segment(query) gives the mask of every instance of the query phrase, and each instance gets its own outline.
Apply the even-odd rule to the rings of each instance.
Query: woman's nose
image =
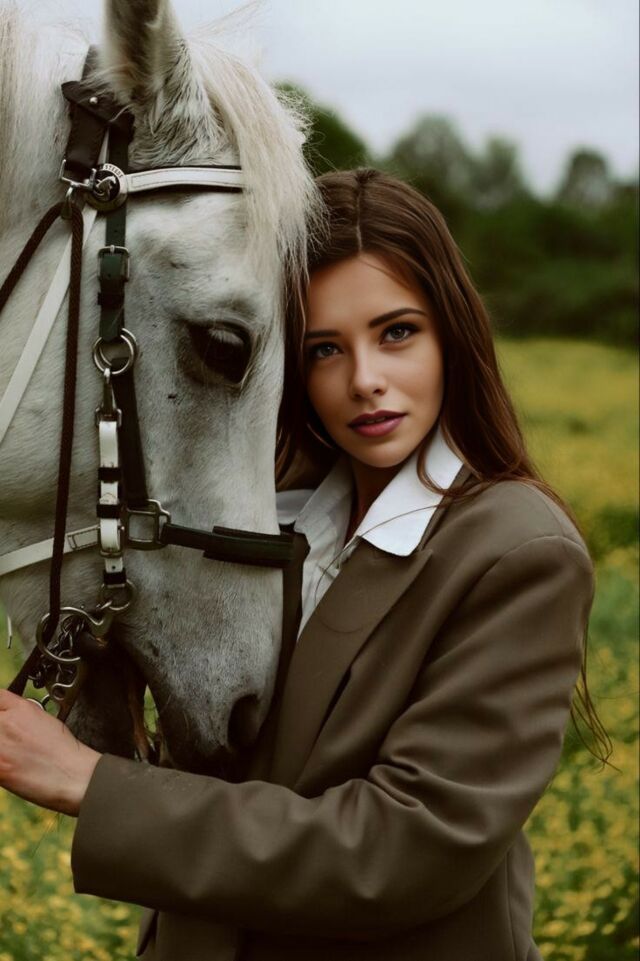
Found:
[[[367,397],[386,392],[386,379],[380,363],[373,358],[367,353],[363,353],[354,356],[349,388],[349,392],[352,398]]]

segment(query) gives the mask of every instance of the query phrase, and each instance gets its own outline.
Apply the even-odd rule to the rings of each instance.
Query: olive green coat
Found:
[[[99,762],[80,812],[71,856],[76,890],[146,906],[137,952],[149,961],[540,961],[532,936],[534,864],[522,827],[553,776],[560,754],[594,588],[592,563],[577,530],[553,501],[530,485],[505,481],[464,503],[437,509],[417,550],[407,557],[391,556],[362,541],[318,605],[294,647],[300,578],[291,573],[285,594],[285,640],[279,694],[241,783],[147,766],[105,755]],[[470,475],[463,467],[455,484]]]

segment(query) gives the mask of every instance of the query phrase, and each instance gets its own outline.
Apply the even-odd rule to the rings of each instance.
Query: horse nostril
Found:
[[[247,748],[253,744],[259,732],[259,700],[254,694],[241,697],[235,704],[230,715],[228,727],[228,744],[231,749],[242,748]]]

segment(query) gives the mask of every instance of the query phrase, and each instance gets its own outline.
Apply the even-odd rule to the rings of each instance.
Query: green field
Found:
[[[638,550],[637,361],[630,352],[579,341],[535,340],[498,343],[501,365],[521,416],[534,461],[544,476],[573,506],[596,562],[597,588],[589,635],[588,680],[591,696],[614,745],[613,766],[603,768],[587,751],[570,723],[559,770],[527,826],[537,865],[537,897],[534,933],[545,961],[635,961],[638,951],[636,854],[638,837],[637,596]],[[133,957],[137,911],[124,905],[73,895],[70,879],[69,854],[73,823],[32,807],[0,791],[0,961],[122,961]],[[0,681],[6,683],[18,665],[15,653],[4,653],[4,627],[0,627]]]

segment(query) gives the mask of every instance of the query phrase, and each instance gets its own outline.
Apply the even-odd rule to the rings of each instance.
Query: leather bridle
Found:
[[[42,707],[50,700],[58,704],[58,718],[65,720],[74,704],[92,658],[109,645],[108,634],[115,618],[130,607],[136,591],[125,573],[124,548],[149,551],[175,545],[200,550],[207,559],[284,569],[293,557],[293,538],[290,533],[270,534],[214,526],[212,531],[174,525],[168,512],[148,494],[134,383],[134,369],[138,351],[136,338],[124,324],[125,289],[130,267],[130,254],[126,244],[126,205],[129,195],[172,188],[241,191],[245,183],[239,166],[205,166],[158,168],[128,173],[128,148],[133,132],[133,116],[108,93],[92,87],[88,79],[96,57],[95,47],[90,49],[81,80],[62,84],[62,92],[70,105],[71,130],[59,177],[67,186],[66,198],[45,214],[0,290],[0,311],[51,224],[61,217],[71,223],[72,235],[7,389],[0,402],[0,445],[19,405],[63,301],[69,289],[69,314],[62,431],[54,537],[0,556],[0,576],[51,558],[49,611],[40,619],[35,646],[9,689],[23,695],[27,681],[47,690]],[[82,247],[98,213],[105,213],[105,244],[99,251],[100,332],[93,348],[93,360],[102,377],[102,398],[95,415],[99,444],[97,524],[71,532],[65,530],[71,462]],[[97,546],[105,563],[96,609],[60,605],[60,573],[63,555]],[[145,755],[144,744],[137,743],[138,754]]]

